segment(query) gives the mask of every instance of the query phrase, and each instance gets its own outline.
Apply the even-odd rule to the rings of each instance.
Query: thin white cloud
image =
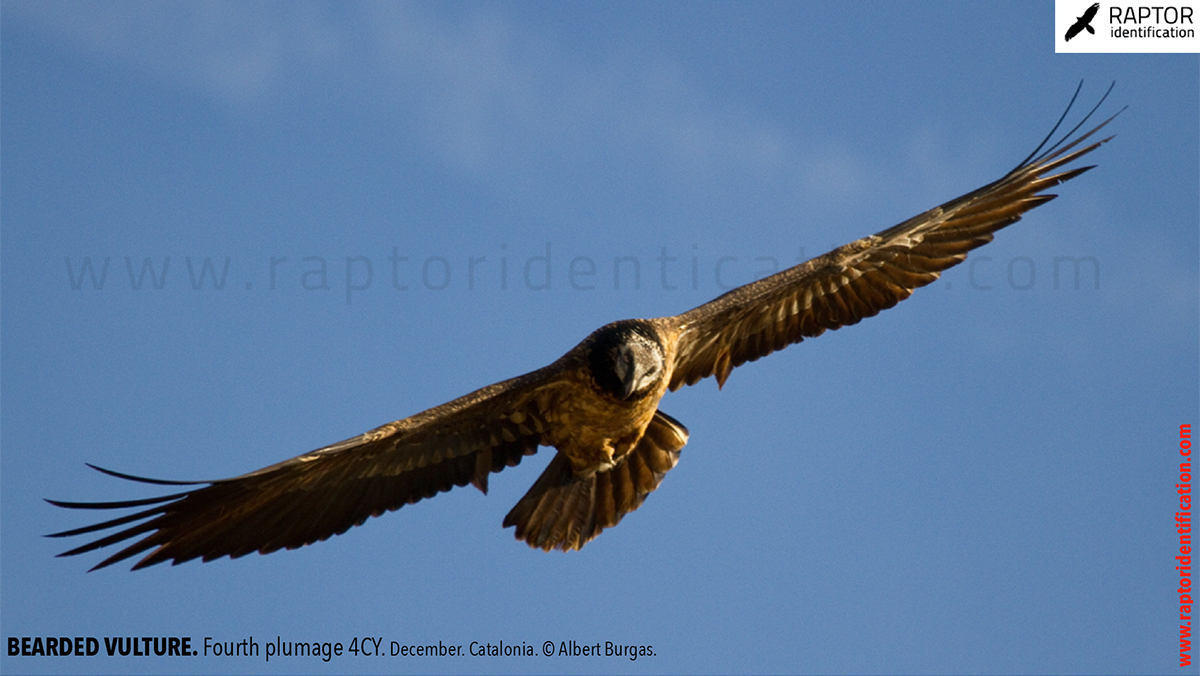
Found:
[[[564,36],[547,36],[515,24],[494,5],[470,6],[450,19],[433,7],[395,3],[367,3],[344,6],[223,2],[69,3],[5,2],[6,18],[17,18],[93,57],[112,60],[167,82],[203,91],[236,109],[261,109],[320,90],[346,93],[358,112],[396,121],[399,133],[416,135],[450,167],[490,178],[505,176],[520,190],[522,178],[559,166],[635,162],[697,198],[717,201],[728,191],[752,186],[778,200],[796,192],[815,192],[833,199],[850,199],[862,188],[863,167],[854,156],[830,144],[808,157],[784,130],[741,111],[723,108],[690,83],[687,73],[666,57],[625,44],[614,45],[599,57],[576,58]]]

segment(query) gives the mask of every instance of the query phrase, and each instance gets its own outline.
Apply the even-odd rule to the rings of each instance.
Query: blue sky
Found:
[[[345,643],[364,634],[402,643],[652,644],[655,657],[625,658],[223,658],[0,658],[4,673],[732,673],[1166,673],[1178,668],[1173,512],[1177,426],[1198,419],[1199,62],[1195,55],[1054,55],[1052,4],[418,4],[64,3],[4,1],[1,31],[0,453],[0,632],[8,636],[177,636]],[[516,541],[500,521],[551,458],[548,450],[492,478],[490,495],[460,488],[299,551],[129,572],[124,565],[86,574],[101,557],[53,558],[71,543],[40,537],[87,522],[41,499],[116,500],[156,494],[87,469],[85,462],[143,475],[183,479],[230,477],[308,451],[551,362],[598,326],[623,317],[675,315],[764,273],[881,229],[1001,176],[1038,144],[1083,79],[1082,111],[1117,81],[1102,114],[1130,106],[1110,127],[1119,136],[1090,158],[1100,165],[930,287],[880,316],[737,369],[721,392],[711,380],[665,397],[661,407],[692,431],[680,463],[641,509],[577,553],[540,553]],[[1086,258],[1079,286],[1061,261]]]

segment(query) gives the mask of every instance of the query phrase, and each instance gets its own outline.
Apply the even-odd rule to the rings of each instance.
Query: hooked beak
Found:
[[[615,366],[621,384],[620,395],[621,400],[628,400],[637,389],[642,376],[637,366],[633,351],[626,347],[622,346],[619,351]]]

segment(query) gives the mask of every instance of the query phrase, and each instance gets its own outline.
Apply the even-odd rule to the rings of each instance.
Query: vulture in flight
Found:
[[[885,230],[729,292],[677,316],[616,321],[598,329],[556,361],[536,371],[481,388],[462,397],[354,437],[234,478],[195,482],[148,479],[96,467],[105,474],[132,481],[180,488],[167,496],[109,502],[48,501],[59,507],[90,510],[137,509],[134,513],[49,536],[70,537],[117,529],[60,555],[73,556],[124,542],[124,546],[94,567],[93,571],[146,552],[134,570],[167,561],[209,560],[302,547],[342,533],[370,518],[469,483],[486,493],[489,477],[547,446],[557,450],[545,470],[503,520],[519,540],[545,550],[576,550],[638,508],[678,461],[689,434],[685,426],[658,408],[663,395],[711,376],[722,386],[736,367],[827,331],[854,324],[893,306],[966,259],[968,252],[991,241],[995,232],[1019,220],[1024,213],[1056,197],[1043,191],[1087,172],[1092,166],[1066,167],[1112,138],[1084,143],[1117,115],[1078,137],[1074,136],[1105,99],[1056,143],[1050,143],[1078,96],[1079,88],[1061,118],[1032,154],[1000,179]]]

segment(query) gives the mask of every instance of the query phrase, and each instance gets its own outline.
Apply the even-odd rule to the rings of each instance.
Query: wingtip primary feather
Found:
[[[216,483],[212,481],[185,481],[157,479],[124,473],[108,469],[89,463],[84,463],[89,467],[95,470],[110,476],[136,482],[157,485],[196,485]]]

